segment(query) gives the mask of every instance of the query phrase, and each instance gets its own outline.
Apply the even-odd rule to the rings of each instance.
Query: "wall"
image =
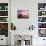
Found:
[[[33,33],[32,34],[33,34],[33,39],[32,40],[33,41],[33,46],[40,46],[41,44],[43,44],[43,38],[38,38],[38,29],[37,28],[38,27],[38,18],[37,18],[38,17],[38,3],[45,3],[46,2],[46,0],[11,0],[11,21],[13,23],[16,25],[16,28],[17,30],[15,31],[15,34],[18,34],[19,33],[19,34],[23,32],[25,34],[29,31],[28,28],[29,26],[33,24],[35,26],[35,30],[32,31]],[[29,9],[29,19],[19,19],[17,18],[17,11],[18,9]],[[29,34],[31,34],[31,32]],[[35,32],[35,33],[34,32]],[[39,43],[39,44],[38,44]]]
[[[12,21],[10,22],[14,22],[15,26],[16,24],[16,29],[19,30],[28,30],[29,28],[29,26],[33,25],[31,24],[37,25],[34,23],[38,23],[36,22],[37,20],[37,15],[36,17],[37,13],[36,14],[37,10],[37,2],[33,1],[28,0],[30,1],[26,0],[22,0],[24,1],[20,0],[19,1],[17,0],[12,0],[11,3],[11,15],[12,15],[11,19]],[[18,19],[17,16],[17,10],[19,10],[20,9],[29,9],[29,19]],[[14,2],[15,2],[15,3],[14,4]],[[33,3],[32,4],[32,2],[33,2]],[[32,5],[33,4],[35,5]],[[35,20],[35,18],[36,18],[36,19]],[[35,27],[36,27],[36,26],[35,25]]]

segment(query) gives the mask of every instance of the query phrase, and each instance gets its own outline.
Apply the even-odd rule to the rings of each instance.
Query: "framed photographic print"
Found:
[[[28,19],[29,17],[29,10],[17,10],[17,18],[22,19]]]

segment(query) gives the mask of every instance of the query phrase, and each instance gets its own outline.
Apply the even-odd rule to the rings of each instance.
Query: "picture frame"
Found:
[[[17,18],[20,19],[29,19],[29,10],[17,10]]]

